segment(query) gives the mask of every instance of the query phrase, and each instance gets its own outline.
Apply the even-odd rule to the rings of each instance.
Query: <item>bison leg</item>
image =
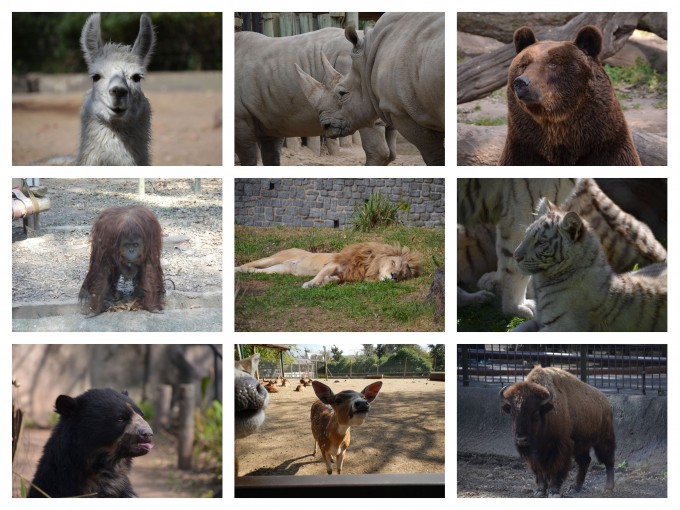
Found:
[[[546,477],[541,473],[536,473],[536,480],[537,488],[534,493],[534,497],[545,497],[547,493],[548,483]]]
[[[610,491],[614,489],[615,482],[614,481],[614,460],[615,444],[612,442],[604,442],[594,446],[594,449],[598,460],[604,464],[606,468],[606,483],[605,490]]]
[[[575,459],[578,466],[578,471],[574,487],[573,488],[574,491],[579,492],[582,488],[591,459],[589,452],[590,451],[586,451],[575,455]]]

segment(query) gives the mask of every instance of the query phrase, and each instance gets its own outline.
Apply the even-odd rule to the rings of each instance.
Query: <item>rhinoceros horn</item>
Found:
[[[311,105],[318,110],[321,110],[326,89],[323,84],[319,82],[300,68],[297,64],[294,64],[299,77],[299,83],[303,92],[309,103]]]
[[[335,86],[343,77],[343,75],[334,69],[332,65],[326,57],[325,53],[321,52],[321,57],[323,65],[325,72],[324,85],[332,90]]]

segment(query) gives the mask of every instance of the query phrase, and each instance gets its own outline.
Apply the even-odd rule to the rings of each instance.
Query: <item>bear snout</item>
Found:
[[[521,100],[532,100],[530,86],[532,81],[527,77],[525,75],[521,75],[513,80],[513,88],[517,97]]]

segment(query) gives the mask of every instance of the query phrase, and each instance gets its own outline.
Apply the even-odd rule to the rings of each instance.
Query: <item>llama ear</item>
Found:
[[[88,65],[91,65],[94,60],[96,54],[103,45],[101,37],[100,20],[100,13],[95,13],[88,18],[82,30],[80,41],[85,60]]]
[[[140,30],[132,49],[132,53],[140,57],[143,61],[144,67],[149,65],[155,42],[155,36],[153,26],[150,19],[147,14],[142,14],[140,18]]]

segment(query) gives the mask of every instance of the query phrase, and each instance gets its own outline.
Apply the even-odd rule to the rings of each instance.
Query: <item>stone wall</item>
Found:
[[[355,208],[362,206],[372,193],[380,193],[397,205],[409,204],[408,211],[400,212],[400,217],[406,226],[444,228],[445,179],[426,178],[400,179],[365,178],[366,179],[235,179],[235,224],[250,226],[275,226],[348,228]]]

